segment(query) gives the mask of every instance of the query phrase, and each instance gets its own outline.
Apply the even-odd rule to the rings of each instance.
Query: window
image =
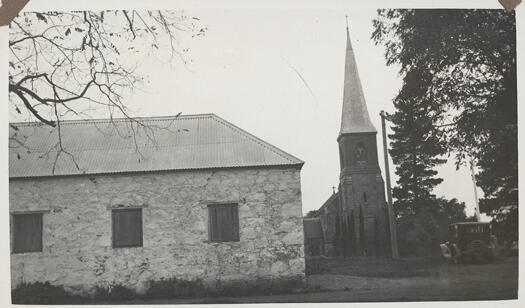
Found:
[[[363,142],[359,142],[356,147],[355,150],[355,157],[356,161],[359,165],[363,165],[366,164],[367,158],[367,152],[365,146]]]
[[[42,251],[42,213],[34,213],[30,214],[17,214],[13,215],[13,253],[34,252]]]
[[[209,241],[220,242],[239,241],[238,204],[214,204],[208,206],[208,219]]]
[[[112,211],[112,223],[113,247],[134,247],[143,245],[142,236],[142,208],[137,209],[116,209]]]

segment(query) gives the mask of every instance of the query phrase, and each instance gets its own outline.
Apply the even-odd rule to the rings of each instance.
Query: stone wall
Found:
[[[10,212],[43,211],[43,252],[11,253],[11,273],[12,289],[22,282],[49,282],[76,293],[92,294],[96,286],[106,288],[119,284],[132,288],[139,292],[147,290],[149,281],[173,278],[191,281],[199,279],[209,288],[215,289],[230,282],[253,281],[260,279],[304,279],[304,258],[300,170],[296,168],[263,168],[257,169],[231,169],[203,171],[156,172],[136,174],[54,177],[10,180]],[[111,208],[122,207],[143,207],[143,247],[123,248],[112,248]],[[239,204],[239,219],[240,241],[219,243],[208,241],[207,205],[213,202],[235,202]]]

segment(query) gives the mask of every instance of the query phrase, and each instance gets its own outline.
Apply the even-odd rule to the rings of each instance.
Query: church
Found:
[[[337,140],[339,149],[340,167],[340,180],[338,188],[338,192],[334,192],[315,213],[313,218],[304,223],[310,227],[305,229],[305,243],[309,250],[327,256],[359,256],[363,255],[376,256],[390,256],[388,213],[387,204],[385,200],[385,194],[384,183],[378,163],[377,143],[376,136],[378,132],[370,120],[357,68],[355,57],[347,26],[347,35],[344,86],[341,127]],[[322,243],[319,249],[311,247],[317,243]],[[308,230],[321,230],[311,234]],[[319,224],[316,229],[312,224]],[[319,238],[323,240],[314,240]]]

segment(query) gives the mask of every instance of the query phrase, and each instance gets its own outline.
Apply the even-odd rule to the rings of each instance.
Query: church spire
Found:
[[[348,24],[348,19],[347,22],[347,36],[345,68],[344,87],[343,102],[341,128],[340,135],[342,134],[366,132],[377,132],[371,121],[367,109],[361,84],[358,72],[355,58],[350,39]]]

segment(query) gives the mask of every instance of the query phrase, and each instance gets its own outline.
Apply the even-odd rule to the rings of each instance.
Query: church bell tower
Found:
[[[389,254],[389,234],[385,196],[384,184],[378,162],[377,143],[376,139],[377,131],[370,120],[358,72],[354,53],[351,43],[348,26],[346,27],[347,35],[344,86],[341,127],[337,141],[339,146],[340,164],[339,204],[341,216],[340,221],[343,231],[340,241],[346,255],[363,255],[384,256]]]

